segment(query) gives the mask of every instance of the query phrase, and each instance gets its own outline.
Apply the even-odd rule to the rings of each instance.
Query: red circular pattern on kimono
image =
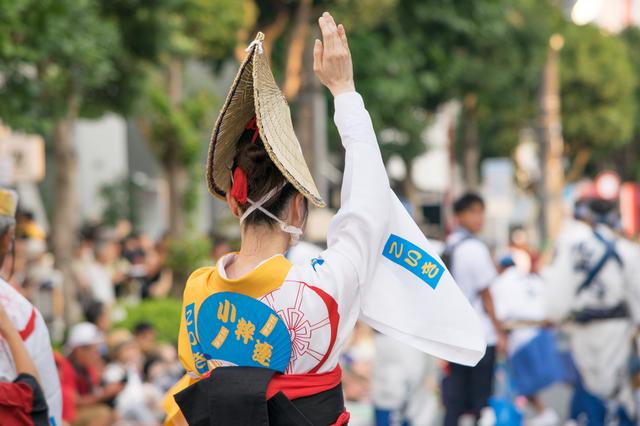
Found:
[[[285,324],[289,332],[292,344],[291,358],[285,373],[315,373],[320,369],[330,354],[335,342],[339,318],[337,304],[333,298],[321,289],[298,281],[286,281],[281,287],[259,299],[276,312]]]

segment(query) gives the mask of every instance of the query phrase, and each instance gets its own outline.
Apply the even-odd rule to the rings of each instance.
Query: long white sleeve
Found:
[[[371,120],[360,95],[355,92],[341,94],[335,98],[335,120],[345,151],[345,166],[341,196],[341,207],[331,223],[328,235],[328,249],[324,256],[338,255],[348,261],[358,284],[366,282],[375,267],[377,257],[381,250],[389,216],[390,206],[390,194],[389,183]]]
[[[354,92],[339,95],[335,100],[335,121],[346,152],[340,209],[329,227],[327,250],[306,269],[310,274],[307,279],[327,291],[338,302],[340,317],[336,347],[340,349],[358,316],[376,329],[423,351],[442,358],[465,364],[475,364],[483,356],[485,348],[484,333],[475,312],[442,264],[436,253],[390,187],[372,124],[361,97]]]

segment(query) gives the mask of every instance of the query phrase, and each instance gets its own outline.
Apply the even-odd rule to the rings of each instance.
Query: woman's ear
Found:
[[[302,227],[305,220],[307,214],[304,196],[300,193],[296,193],[292,199],[291,204],[289,223],[299,227]]]
[[[239,205],[236,199],[232,196],[231,196],[230,192],[226,192],[226,200],[228,205],[231,212],[234,217],[238,218],[240,217],[239,206]]]

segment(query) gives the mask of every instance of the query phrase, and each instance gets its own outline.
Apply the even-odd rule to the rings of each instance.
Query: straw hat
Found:
[[[275,81],[262,47],[264,33],[259,33],[247,50],[248,54],[242,63],[213,129],[207,161],[207,179],[210,192],[220,198],[224,198],[231,185],[231,170],[236,152],[236,145],[250,119],[255,115],[261,139],[270,158],[288,181],[311,202],[318,207],[325,206],[302,154],[300,144],[295,134],[288,105]]]

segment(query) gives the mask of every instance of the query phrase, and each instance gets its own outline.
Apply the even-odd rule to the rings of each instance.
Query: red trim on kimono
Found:
[[[27,340],[31,335],[35,329],[36,312],[35,308],[32,307],[31,314],[28,321],[23,330],[19,331],[20,336],[23,341]]]
[[[266,399],[269,399],[279,392],[282,391],[288,399],[292,400],[317,394],[333,388],[340,384],[342,372],[338,364],[334,370],[325,373],[287,374],[276,374],[269,383],[266,394]]]

